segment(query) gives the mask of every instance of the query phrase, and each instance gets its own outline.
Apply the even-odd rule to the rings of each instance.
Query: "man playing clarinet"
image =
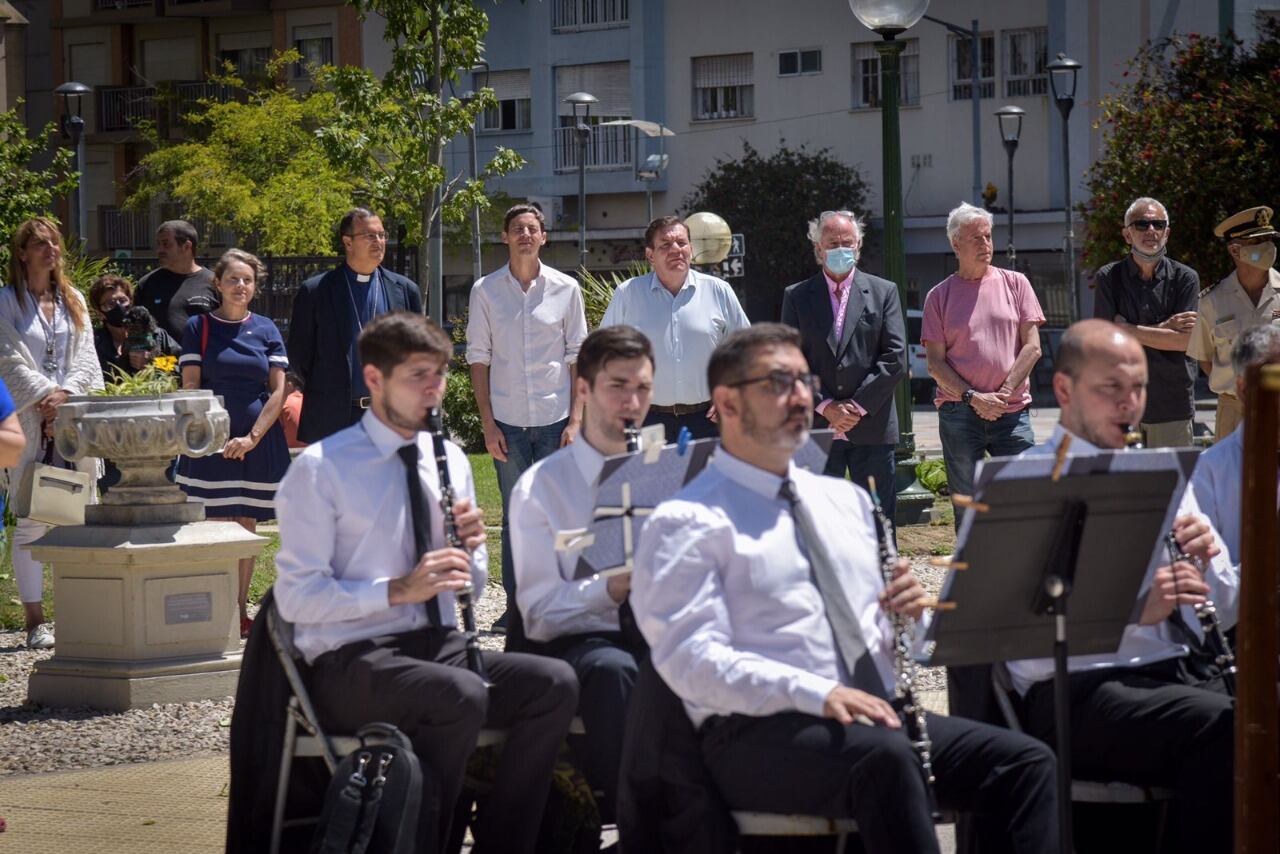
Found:
[[[445,333],[421,315],[396,311],[369,322],[359,339],[359,354],[371,407],[356,424],[309,446],[292,464],[276,495],[281,540],[275,596],[282,617],[295,624],[295,642],[311,666],[310,691],[323,725],[347,733],[375,720],[393,723],[409,737],[432,784],[425,786],[417,839],[419,852],[439,852],[446,842],[467,759],[483,726],[508,730],[491,795],[474,828],[477,852],[533,852],[556,756],[576,708],[577,684],[571,667],[549,657],[485,652],[483,664],[492,685],[467,668],[465,636],[456,630],[456,593],[471,583],[477,596],[485,587],[487,559],[482,516],[475,504],[472,474],[464,453],[451,443],[446,444],[448,471],[458,499],[452,508],[456,534],[466,548],[448,546],[430,434],[425,432],[429,410],[440,405],[452,344]]]
[[[1223,625],[1233,625],[1237,609],[1238,575],[1218,546],[1216,533],[1202,514],[1190,484],[1181,498],[1173,532],[1179,551],[1195,557],[1192,561],[1170,561],[1165,544],[1153,543],[1147,574],[1116,653],[1069,657],[1072,772],[1077,778],[1173,788],[1175,794],[1173,851],[1231,851],[1232,801],[1233,700],[1225,694],[1221,676],[1208,667],[1204,636],[1192,608],[1212,597]],[[1061,409],[1060,422],[1047,442],[1024,453],[1031,455],[1055,454],[1065,441],[1069,454],[1085,456],[1125,446],[1126,434],[1141,422],[1146,401],[1148,366],[1141,343],[1125,329],[1106,320],[1094,319],[1074,323],[1062,337],[1055,365],[1053,388]],[[1053,661],[1039,659],[1009,662],[1014,688],[1022,695],[1026,732],[1054,742]]]
[[[729,808],[855,818],[867,852],[939,851],[929,805],[934,796],[939,805],[984,814],[1006,829],[1014,852],[1056,852],[1055,762],[1046,745],[1025,735],[958,718],[929,714],[935,782],[931,788],[890,698],[895,681],[891,612],[919,619],[929,602],[905,560],[881,567],[870,495],[850,482],[803,472],[791,461],[808,436],[816,384],[801,351],[799,332],[779,324],[759,324],[732,334],[714,350],[708,369],[708,382],[721,425],[722,446],[706,469],[652,514],[640,538],[632,584],[632,604],[658,673],[680,699],[699,736],[703,760]]]
[[[587,337],[578,354],[575,398],[587,402],[581,437],[535,465],[520,478],[511,497],[511,526],[519,605],[531,650],[555,656],[572,665],[580,682],[580,711],[585,731],[584,771],[593,789],[605,792],[602,814],[608,820],[616,804],[624,720],[637,673],[636,650],[630,649],[620,631],[619,608],[630,590],[630,573],[568,581],[579,553],[554,549],[558,532],[588,527],[596,504],[597,480],[606,457],[627,451],[627,427],[644,422],[653,388],[653,353],[649,340],[633,326],[603,327]]]

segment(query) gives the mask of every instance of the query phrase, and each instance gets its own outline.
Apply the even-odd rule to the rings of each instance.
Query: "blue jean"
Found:
[[[876,484],[876,495],[887,517],[893,521],[896,508],[895,477],[896,473],[895,448],[894,444],[855,445],[843,440],[834,440],[824,473],[829,475],[844,479],[847,470],[852,481],[863,488],[869,490],[868,477],[874,477]]]
[[[952,495],[973,495],[976,464],[988,453],[994,457],[1017,455],[1034,445],[1029,409],[1003,415],[994,421],[983,420],[969,405],[957,402],[943,402],[938,411],[940,436],[947,473],[949,489]],[[958,513],[956,519],[957,526],[961,517]]]
[[[503,434],[507,445],[507,462],[494,461],[501,497],[503,520],[501,528],[502,546],[502,583],[507,595],[508,613],[516,610],[516,586],[509,534],[509,497],[520,476],[536,462],[559,450],[562,433],[568,422],[567,418],[549,425],[532,427],[519,427],[496,421],[497,425]]]

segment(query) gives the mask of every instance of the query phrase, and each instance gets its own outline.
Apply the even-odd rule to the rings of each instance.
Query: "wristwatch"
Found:
[[[966,405],[970,405],[975,394],[975,390],[969,387],[961,396],[961,401]]]

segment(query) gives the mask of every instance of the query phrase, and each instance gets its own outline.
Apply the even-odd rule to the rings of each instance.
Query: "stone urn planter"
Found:
[[[238,560],[257,556],[267,541],[229,521],[205,521],[204,504],[190,500],[165,472],[178,455],[201,456],[219,452],[229,437],[229,417],[218,398],[206,389],[140,397],[76,396],[59,408],[54,437],[59,454],[71,462],[88,456],[109,459],[121,470],[121,480],[86,510],[86,525],[53,528],[29,547],[34,557],[52,565],[57,632],[56,655],[37,664],[29,680],[29,699],[47,705],[123,710],[161,703],[220,698],[234,693],[241,658],[237,606]]]

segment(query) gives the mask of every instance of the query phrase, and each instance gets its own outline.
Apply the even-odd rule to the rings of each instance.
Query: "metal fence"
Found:
[[[302,282],[312,276],[332,269],[344,260],[339,256],[284,256],[262,255],[261,259],[266,268],[265,279],[258,284],[251,310],[272,319],[276,323],[287,342],[294,297]],[[405,247],[402,254],[393,248],[387,252],[385,267],[413,279],[416,269],[416,247]],[[157,265],[154,259],[115,259],[111,261],[121,273],[135,282]],[[218,260],[214,256],[195,259],[201,266],[212,268]]]

